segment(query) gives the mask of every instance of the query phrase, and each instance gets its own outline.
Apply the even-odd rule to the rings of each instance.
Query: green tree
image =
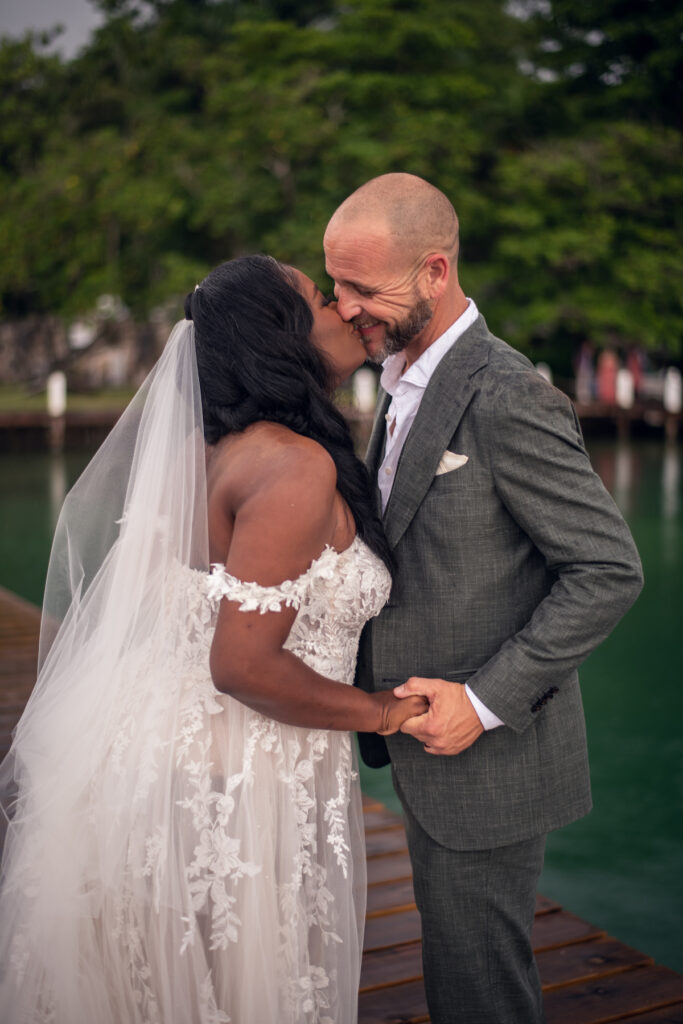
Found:
[[[513,121],[521,119],[523,78],[516,69],[515,48],[519,23],[503,14],[499,0],[482,0],[474,17],[464,0],[446,4],[439,0],[355,0],[336,15],[306,23],[274,17],[278,5],[107,0],[108,19],[84,53],[62,70],[65,101],[44,138],[42,155],[32,172],[11,186],[11,203],[0,219],[0,228],[11,232],[18,257],[13,268],[1,266],[6,309],[15,308],[18,294],[28,296],[34,308],[72,312],[89,305],[101,290],[116,291],[141,314],[212,264],[245,250],[268,249],[319,274],[322,269],[320,238],[327,217],[344,195],[371,175],[399,167],[429,176],[478,212],[477,223],[485,225],[482,185],[489,174],[498,141],[511,133]],[[488,27],[495,16],[501,24],[493,39]],[[488,125],[485,132],[473,111]]]
[[[553,79],[543,94],[555,118],[564,113],[570,128],[578,129],[587,120],[638,120],[649,124],[656,123],[679,127],[683,84],[683,56],[680,43],[683,36],[683,8],[677,0],[549,0],[543,4],[535,0],[512,0],[514,9],[529,22],[533,30],[527,57],[541,77]]]
[[[678,16],[669,0],[654,4],[641,0],[478,0],[245,0],[96,0],[107,17],[87,48],[69,63],[47,56],[38,39],[0,44],[0,134],[4,204],[0,211],[0,291],[4,312],[48,311],[71,315],[90,309],[101,292],[116,292],[139,317],[188,290],[215,263],[246,251],[269,251],[325,281],[320,239],[328,217],[341,199],[371,175],[404,169],[427,177],[452,197],[462,221],[462,279],[496,330],[515,343],[566,367],[577,340],[635,340],[677,352],[682,324],[675,282],[680,208],[680,135],[669,110],[676,90]]]
[[[680,355],[683,321],[680,281],[683,277],[683,258],[680,251],[682,179],[680,133],[626,121],[595,129],[580,139],[550,140],[518,154],[509,154],[500,164],[500,227],[491,264],[487,268],[488,307],[504,336],[521,347],[527,347],[538,358],[547,358],[567,375],[570,355],[585,338],[599,345],[644,345],[655,351]]]

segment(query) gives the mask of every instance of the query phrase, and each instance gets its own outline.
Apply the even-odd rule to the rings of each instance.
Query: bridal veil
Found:
[[[146,903],[152,861],[149,836],[156,834],[160,845],[172,815],[170,783],[158,786],[161,807],[146,799],[144,812],[157,820],[139,820],[140,796],[153,782],[173,777],[173,747],[160,739],[155,751],[134,749],[150,732],[126,728],[126,719],[135,714],[164,716],[164,729],[154,733],[172,735],[181,693],[170,685],[164,693],[165,706],[143,699],[144,682],[172,663],[169,646],[180,633],[170,565],[208,571],[205,459],[200,396],[191,323],[183,320],[175,327],[158,363],[67,497],[58,522],[46,580],[37,682],[2,768],[3,809],[6,820],[0,908],[0,1015],[16,1024],[25,1019],[83,1022],[108,1021],[113,1009],[98,1004],[107,987],[89,984],[88,955],[99,958],[110,952],[112,972],[121,954],[112,947],[117,938],[99,934],[103,900],[117,899],[118,928],[126,928],[125,903],[136,900],[127,867],[138,829],[144,826],[148,858],[137,866]],[[154,894],[158,913],[169,915],[180,905],[170,884]],[[32,1006],[36,991],[43,993],[44,1006]],[[154,1019],[151,1006],[140,1019]]]

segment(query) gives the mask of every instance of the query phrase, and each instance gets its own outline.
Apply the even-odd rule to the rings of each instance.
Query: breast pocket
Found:
[[[464,515],[468,519],[479,514],[481,507],[480,495],[476,494],[478,490],[477,476],[473,471],[471,461],[460,467],[434,477],[425,496],[425,510],[428,515],[453,517],[453,524]]]
[[[466,490],[468,481],[464,473],[466,467],[460,470],[454,470],[448,473],[434,478],[429,489],[429,493],[437,496],[443,494],[454,494],[462,492]]]

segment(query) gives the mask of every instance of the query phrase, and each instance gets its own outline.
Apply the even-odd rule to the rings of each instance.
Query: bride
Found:
[[[389,597],[391,560],[364,468],[354,456],[348,429],[329,398],[336,384],[361,364],[366,354],[356,334],[304,275],[263,255],[221,264],[187,297],[186,320],[176,326],[156,367],[69,495],[58,524],[46,585],[38,680],[1,772],[7,825],[0,898],[0,1016],[3,1021],[60,1024],[348,1024],[356,1020],[365,897],[365,867],[360,796],[349,730],[395,732],[406,718],[422,712],[424,699],[365,693],[352,686],[359,631]]]

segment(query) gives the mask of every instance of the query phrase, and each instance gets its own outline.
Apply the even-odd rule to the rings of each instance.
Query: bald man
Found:
[[[361,752],[370,765],[391,762],[395,785],[405,812],[417,903],[422,918],[425,985],[432,1024],[536,1024],[543,1020],[541,989],[529,939],[547,832],[585,815],[591,807],[583,713],[576,669],[633,603],[642,585],[640,562],[628,528],[589,463],[572,403],[540,376],[526,358],[493,335],[458,281],[458,219],[448,198],[424,180],[406,174],[388,174],[368,182],[346,200],[332,217],[324,237],[327,270],[334,281],[339,314],[357,325],[370,358],[383,364],[378,410],[366,460],[377,481],[377,499],[397,566],[390,602],[363,632],[357,682],[367,690],[393,688],[398,695],[424,694],[431,704],[426,715],[409,720],[395,738],[361,737]]]

